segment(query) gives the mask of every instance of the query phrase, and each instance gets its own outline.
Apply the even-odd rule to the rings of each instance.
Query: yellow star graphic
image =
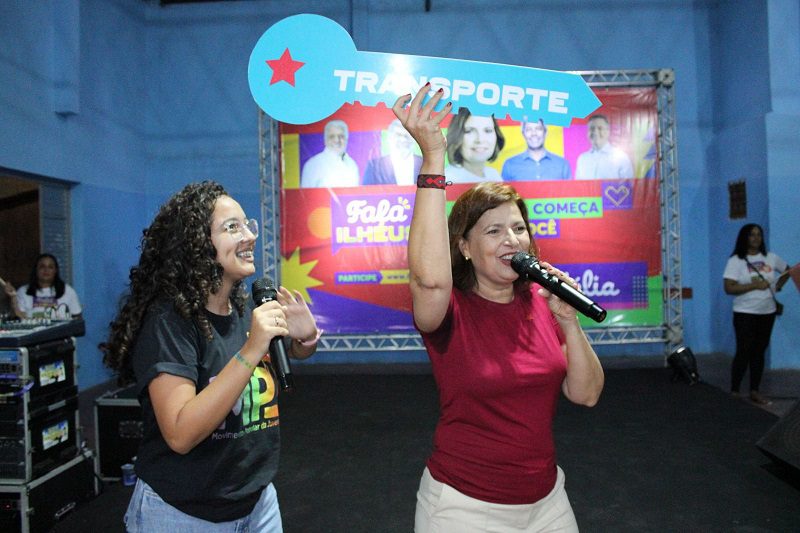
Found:
[[[317,259],[304,264],[300,260],[300,249],[298,246],[289,258],[282,258],[281,271],[281,284],[291,290],[299,290],[307,302],[311,303],[311,299],[307,289],[313,287],[323,285],[323,282],[310,276],[310,273],[319,261]]]

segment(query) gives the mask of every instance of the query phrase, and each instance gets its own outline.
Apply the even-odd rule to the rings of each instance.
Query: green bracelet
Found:
[[[248,368],[251,372],[255,370],[255,366],[250,363],[244,358],[241,355],[239,351],[237,351],[234,355],[233,357],[239,362]]]

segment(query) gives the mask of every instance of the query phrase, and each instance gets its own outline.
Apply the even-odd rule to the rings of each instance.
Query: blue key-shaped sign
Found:
[[[382,103],[390,107],[400,95],[415,93],[429,81],[433,90],[444,89],[443,101],[452,101],[454,111],[463,106],[478,116],[509,117],[516,120],[542,120],[547,124],[568,126],[574,118],[583,118],[599,107],[601,103],[579,75],[551,70],[452,59],[358,51],[347,31],[334,21],[318,15],[302,14],[283,19],[268,29],[259,40],[251,54],[248,70],[249,85],[257,104],[269,115],[278,121],[295,124],[307,124],[319,121],[333,114],[345,103],[358,103],[372,107]]]

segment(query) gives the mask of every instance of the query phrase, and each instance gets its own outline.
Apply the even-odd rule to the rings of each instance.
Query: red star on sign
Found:
[[[265,61],[274,72],[270,81],[270,85],[274,84],[280,81],[284,81],[288,83],[292,86],[295,86],[295,74],[305,63],[293,60],[287,47],[279,59]]]

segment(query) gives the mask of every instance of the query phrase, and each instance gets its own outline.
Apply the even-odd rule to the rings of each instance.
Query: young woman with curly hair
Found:
[[[241,206],[216,182],[191,183],[165,203],[142,236],[140,261],[130,272],[130,293],[112,325],[109,340],[101,346],[105,363],[117,372],[121,382],[135,381],[143,413],[144,433],[135,465],[138,480],[124,520],[128,531],[283,531],[275,489],[271,482],[277,470],[280,438],[275,372],[265,357],[271,340],[278,335],[292,339],[287,353],[296,358],[306,358],[315,351],[319,330],[301,294],[281,287],[277,299],[254,308],[245,295],[243,280],[255,273],[254,248],[259,229],[256,220],[247,218]]]

